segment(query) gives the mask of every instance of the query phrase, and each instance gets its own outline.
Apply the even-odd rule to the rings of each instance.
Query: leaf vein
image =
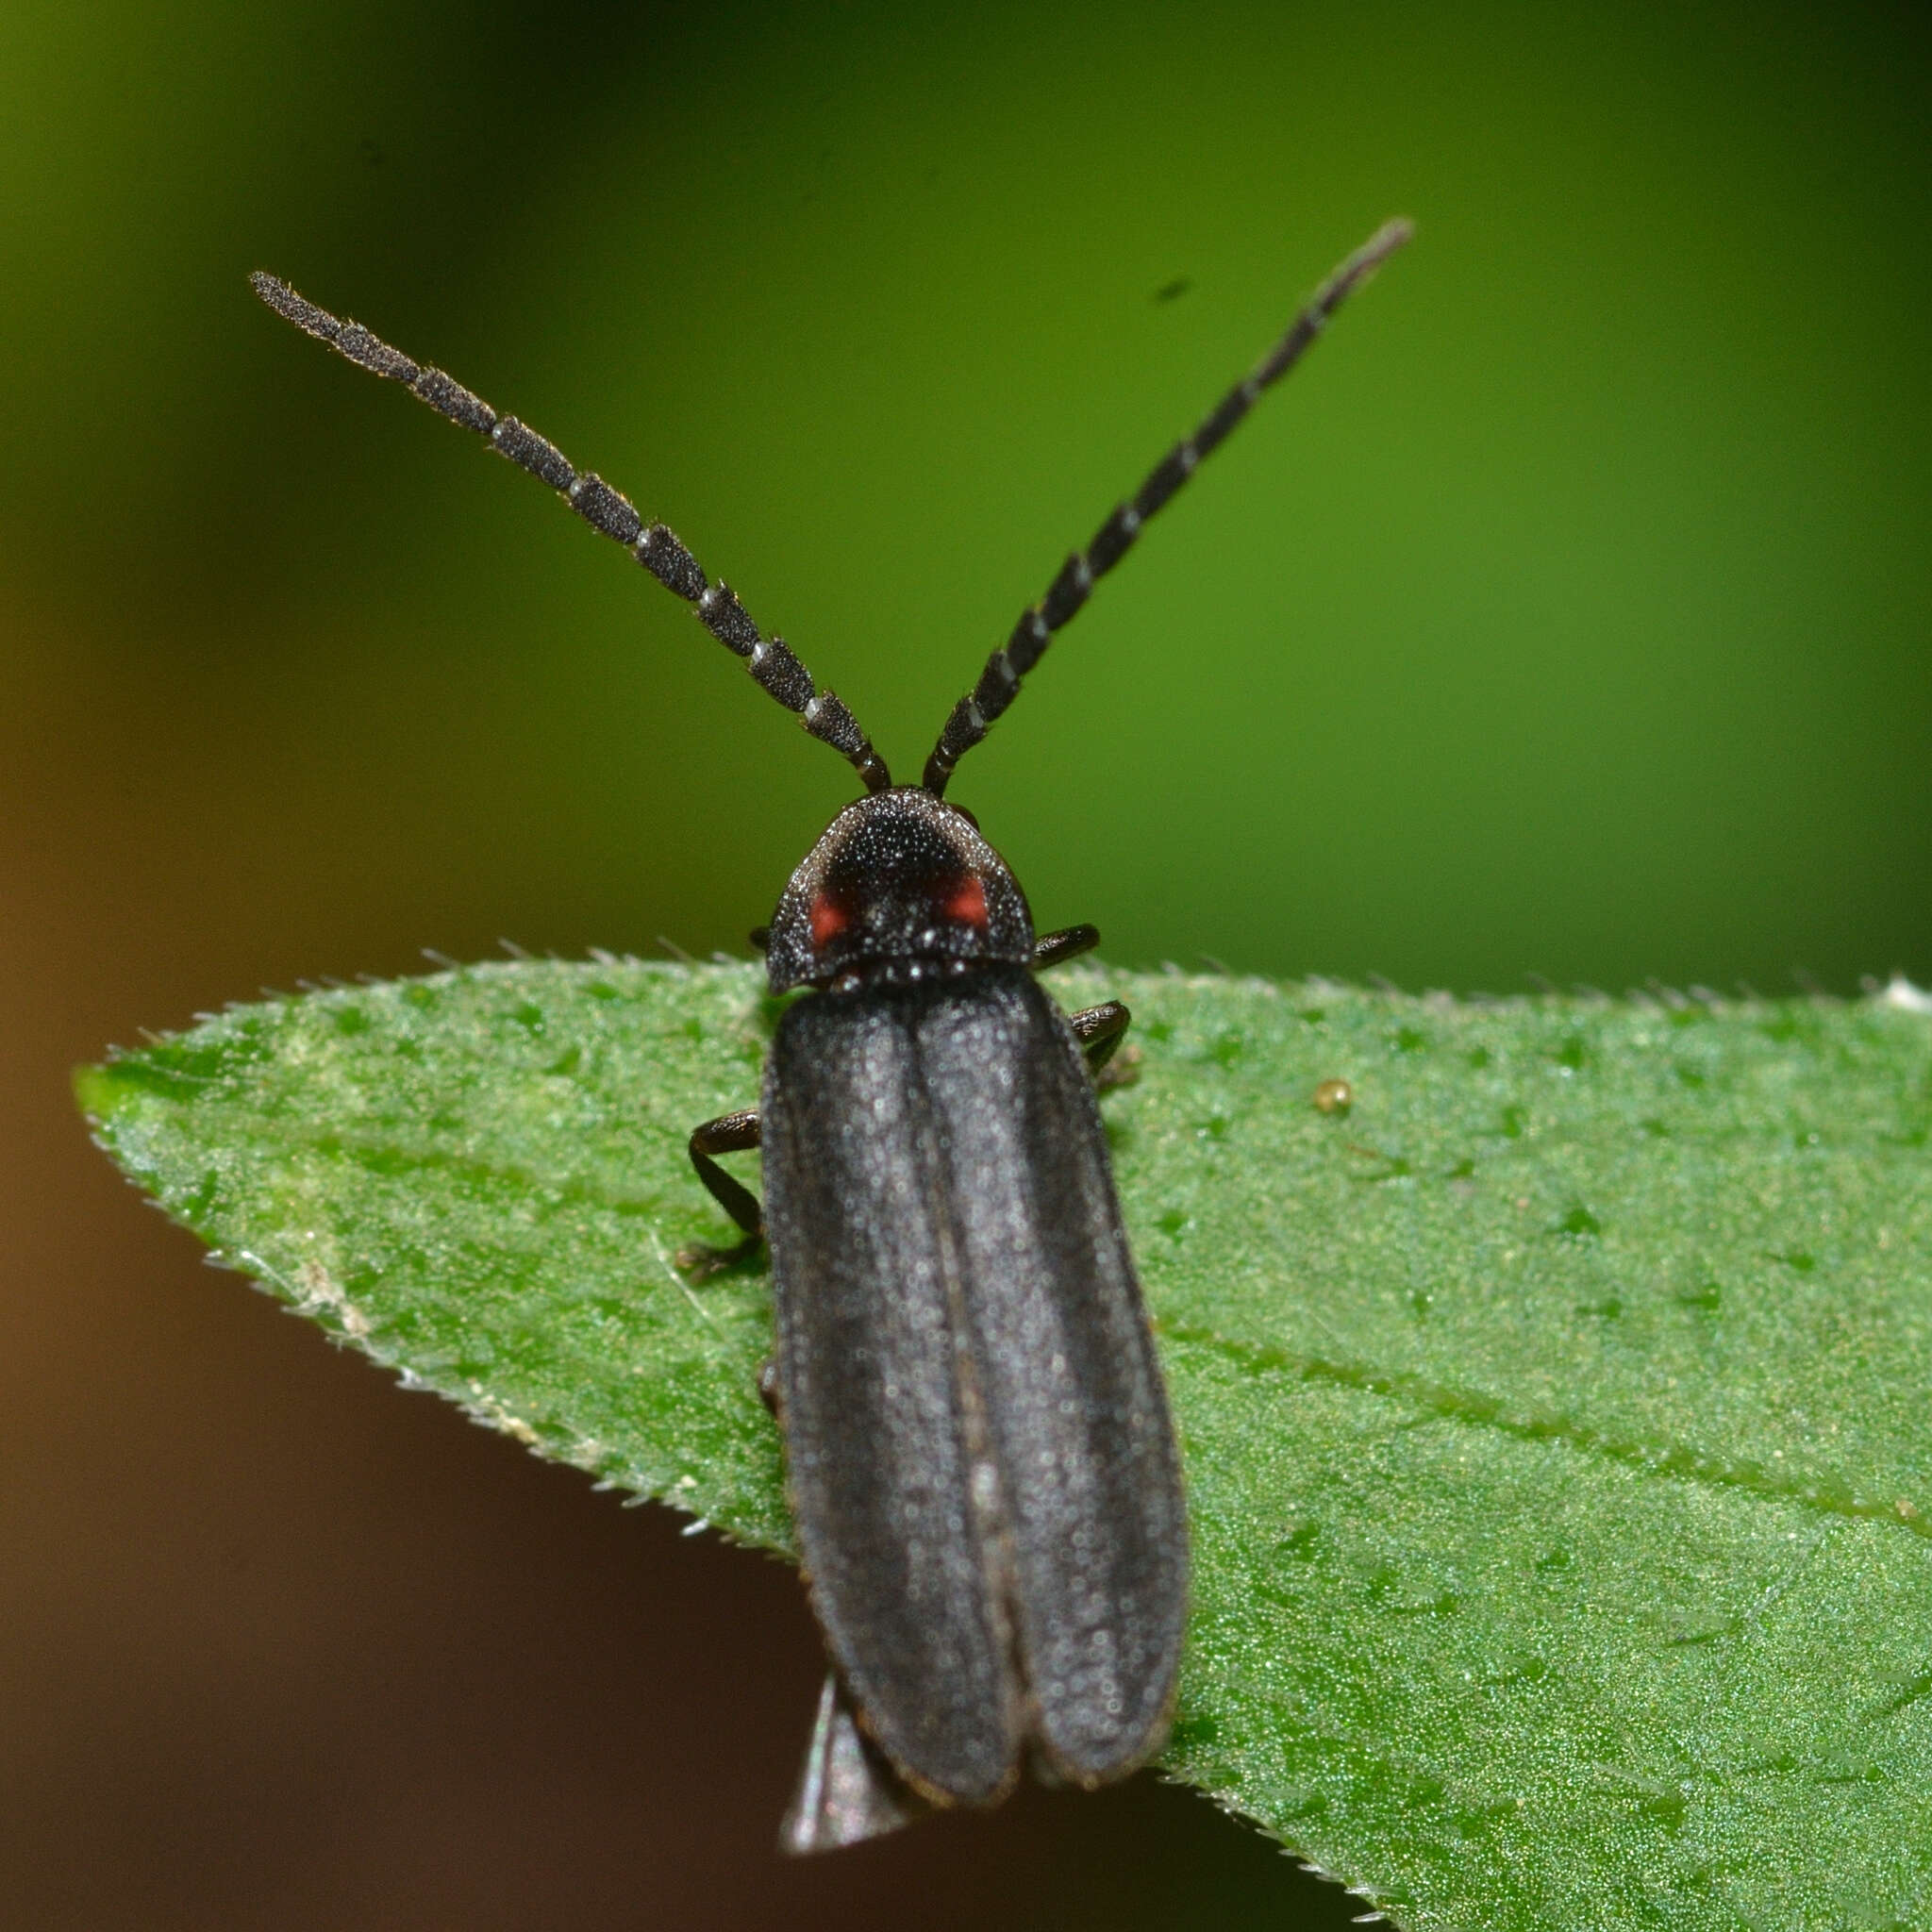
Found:
[[[1921,1511],[1907,1515],[1895,1505],[1844,1491],[1835,1493],[1797,1475],[1783,1475],[1746,1459],[1714,1457],[1682,1444],[1620,1434],[1581,1420],[1545,1413],[1534,1417],[1509,1414],[1503,1398],[1413,1374],[1230,1337],[1205,1325],[1163,1321],[1156,1324],[1164,1340],[1207,1350],[1250,1373],[1274,1373],[1402,1401],[1426,1414],[1493,1430],[1519,1441],[1555,1444],[1603,1460],[1681,1480],[1795,1505],[1829,1515],[1876,1522],[1923,1539],[1932,1537],[1932,1522]]]

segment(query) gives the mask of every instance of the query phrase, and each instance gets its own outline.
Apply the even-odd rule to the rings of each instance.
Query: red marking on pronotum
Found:
[[[846,908],[829,894],[822,892],[813,900],[810,910],[810,927],[814,946],[822,947],[844,930],[849,923],[849,914]]]
[[[976,874],[968,874],[944,903],[943,910],[948,919],[982,929],[988,926],[989,915],[982,881]]]

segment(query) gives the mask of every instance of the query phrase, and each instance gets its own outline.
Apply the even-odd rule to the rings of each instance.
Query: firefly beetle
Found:
[[[781,1424],[802,1557],[832,1664],[800,1786],[780,1837],[789,1851],[817,1850],[890,1831],[925,1807],[997,1803],[1029,1761],[1046,1777],[1091,1788],[1124,1775],[1158,1752],[1168,1731],[1187,1607],[1187,1534],[1178,1452],[1118,1203],[1092,1078],[1119,1043],[1130,1015],[1117,1001],[1063,1018],[1031,975],[1098,942],[1090,925],[1037,937],[1024,893],[969,812],[943,798],[956,765],[1006,709],[1053,638],[1192,472],[1310,345],[1333,312],[1411,233],[1391,221],[1332,273],[1271,351],[1066,563],[949,715],[917,786],[897,786],[854,717],[670,532],[517,420],[261,273],[252,285],[270,308],[359,366],[393,380],[542,480],[683,599],[759,685],[857,768],[866,794],[841,811],[788,882],[770,925],[755,932],[773,995],[810,989],[783,1011],[765,1067],[760,1106],[699,1125],[689,1145],[696,1174],[745,1237],[722,1261],[769,1243],[777,1337],[767,1396]],[[764,1207],[716,1158],[762,1145]]]

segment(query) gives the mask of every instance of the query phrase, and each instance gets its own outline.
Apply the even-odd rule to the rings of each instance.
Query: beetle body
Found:
[[[891,1830],[924,1807],[997,1803],[1029,1761],[1046,1777],[1091,1787],[1123,1775],[1158,1751],[1167,1732],[1186,1620],[1187,1539],[1179,1460],[1092,1086],[1129,1019],[1118,1002],[1062,1017],[1031,974],[1097,942],[1091,926],[1037,938],[1024,894],[969,813],[943,799],[948,781],[1103,575],[1410,229],[1396,221],[1339,265],[1268,354],[1073,555],[949,714],[917,787],[897,787],[856,719],[669,531],[513,417],[263,274],[253,286],[275,311],[365,369],[397,382],[556,491],[680,598],[764,690],[857,770],[868,794],[840,813],[792,876],[759,943],[774,994],[809,990],[780,1017],[759,1106],[701,1124],[689,1147],[699,1178],[745,1235],[735,1250],[691,1253],[698,1274],[748,1256],[769,1239],[777,1347],[768,1395],[782,1425],[802,1556],[832,1664],[802,1780],[780,1840],[790,1851],[818,1850]],[[764,1207],[717,1158],[764,1145]]]
[[[801,1550],[832,1658],[872,1737],[898,1774],[929,1801],[990,1804],[1008,1790],[1029,1746],[1055,1776],[1087,1786],[1124,1774],[1164,1738],[1186,1608],[1185,1523],[1177,1457],[1088,1068],[1072,1029],[1032,978],[1033,936],[1024,896],[964,815],[913,788],[867,799],[841,816],[787,891],[769,942],[774,985],[801,964],[790,945],[818,908],[820,992],[785,1011],[766,1068],[762,1107],[766,1233],[772,1251],[777,1375]],[[825,913],[858,861],[868,877],[868,933]]]

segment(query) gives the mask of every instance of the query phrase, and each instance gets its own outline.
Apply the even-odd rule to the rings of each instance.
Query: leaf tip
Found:
[[[75,1068],[72,1074],[72,1089],[80,1112],[94,1127],[104,1127],[109,1124],[125,1094],[125,1086],[116,1079],[113,1065],[87,1063]]]

